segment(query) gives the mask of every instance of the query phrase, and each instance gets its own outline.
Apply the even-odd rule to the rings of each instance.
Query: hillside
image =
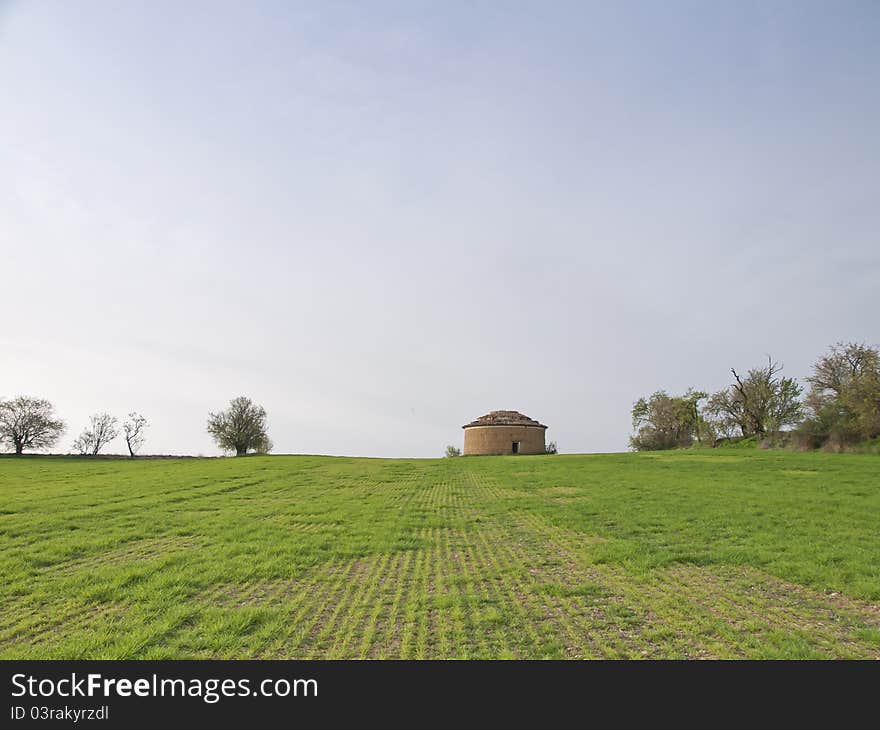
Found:
[[[0,567],[5,583],[0,600],[0,658],[319,658],[880,657],[880,463],[875,455],[709,450],[672,453],[400,460],[294,456],[130,461],[77,458],[0,459]]]

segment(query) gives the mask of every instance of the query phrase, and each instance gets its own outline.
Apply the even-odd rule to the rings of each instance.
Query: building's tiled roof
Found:
[[[513,425],[522,426],[535,426],[543,428],[548,428],[537,421],[526,416],[516,411],[510,410],[497,410],[489,413],[463,426],[463,428],[482,426],[509,426]]]

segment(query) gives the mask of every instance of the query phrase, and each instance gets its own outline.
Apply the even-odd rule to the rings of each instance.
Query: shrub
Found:
[[[630,447],[637,451],[649,451],[688,447],[693,443],[695,437],[702,437],[705,431],[698,407],[699,401],[706,397],[704,392],[689,390],[684,396],[671,397],[664,391],[657,391],[648,398],[640,398],[634,405],[631,412],[633,427],[637,433],[630,438]]]

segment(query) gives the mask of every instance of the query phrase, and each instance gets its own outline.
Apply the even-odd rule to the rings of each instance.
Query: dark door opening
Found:
[[[519,453],[519,447],[520,443],[518,442],[512,442],[512,453],[515,454]]]

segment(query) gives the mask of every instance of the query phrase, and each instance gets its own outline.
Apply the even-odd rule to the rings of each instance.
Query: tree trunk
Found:
[[[17,456],[21,456],[23,452],[23,443],[17,440],[15,442],[15,453]]]
[[[236,456],[241,456],[246,455],[247,451],[247,447],[241,448],[243,447],[236,447]]]

